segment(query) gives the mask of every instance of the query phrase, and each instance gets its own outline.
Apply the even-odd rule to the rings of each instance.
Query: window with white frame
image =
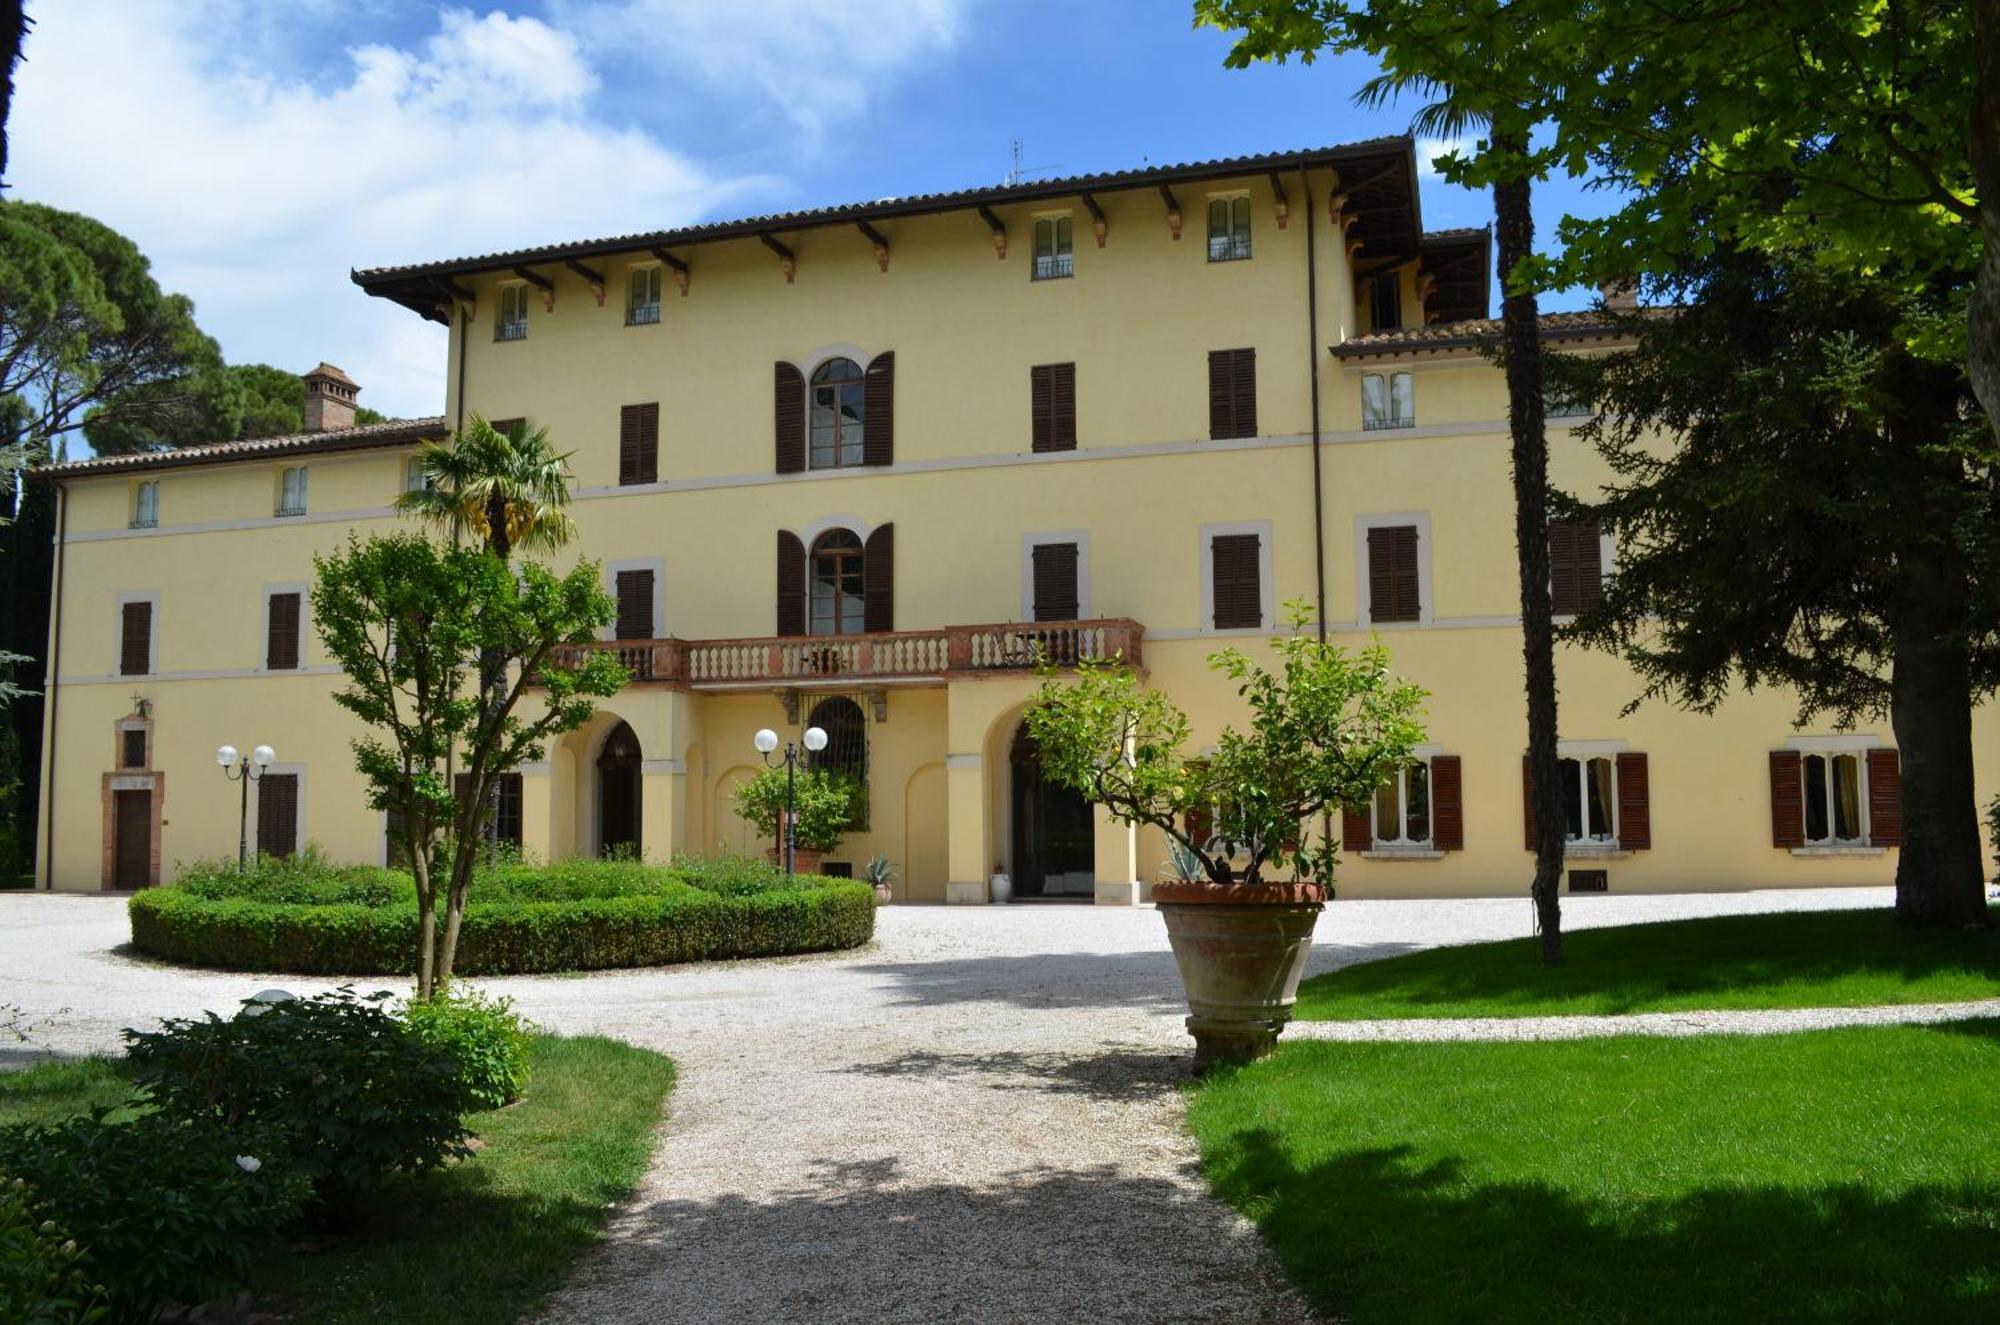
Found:
[[[659,323],[661,307],[662,268],[656,265],[632,267],[627,313],[627,325],[644,325]]]
[[[308,495],[307,468],[303,466],[282,468],[280,478],[278,500],[275,514],[282,517],[306,514]]]
[[[1363,429],[1370,430],[1413,427],[1415,422],[1413,380],[1410,372],[1364,374],[1362,381]]]
[[[1040,280],[1065,278],[1073,276],[1072,224],[1069,216],[1038,217],[1034,222],[1033,279]]]
[[[1585,757],[1564,757],[1558,763],[1564,810],[1566,842],[1571,845],[1606,846],[1616,844],[1617,771],[1615,758],[1607,755]]]
[[[1208,259],[1212,262],[1249,259],[1252,255],[1251,226],[1251,204],[1248,195],[1212,199],[1209,204]]]
[[[1809,846],[1861,845],[1867,841],[1866,804],[1861,753],[1857,752],[1809,753],[1801,759],[1804,790],[1805,839]]]
[[[134,503],[130,527],[137,529],[157,527],[159,508],[159,486],[157,481],[145,481],[137,484],[134,493]]]
[[[412,455],[406,462],[404,481],[404,490],[408,492],[420,492],[430,490],[434,485],[432,476],[426,471],[423,455]]]
[[[1372,835],[1375,845],[1383,847],[1427,847],[1433,840],[1431,801],[1431,765],[1427,758],[1406,763],[1392,779],[1378,788],[1372,807]]]
[[[499,293],[499,311],[496,320],[495,340],[506,341],[524,339],[527,333],[528,293],[526,285],[517,283],[501,286]]]

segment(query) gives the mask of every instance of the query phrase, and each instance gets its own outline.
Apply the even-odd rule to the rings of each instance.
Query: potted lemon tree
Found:
[[[799,768],[792,793],[795,822],[794,869],[801,874],[817,874],[826,853],[837,847],[851,823],[854,785],[847,777],[830,770]],[[773,863],[783,865],[783,828],[787,799],[787,777],[783,767],[764,770],[736,790],[734,802],[735,813],[776,844],[766,851]]]
[[[1226,726],[1212,750],[1192,757],[1187,714],[1123,663],[1080,661],[1073,679],[1049,673],[1025,717],[1047,776],[1075,788],[1126,824],[1150,825],[1166,834],[1189,877],[1158,883],[1153,889],[1189,999],[1198,1072],[1218,1063],[1250,1061],[1269,1052],[1290,1015],[1316,921],[1332,885],[1337,852],[1326,834],[1307,831],[1340,806],[1364,806],[1424,739],[1421,689],[1394,676],[1381,642],[1353,652],[1318,639],[1306,630],[1306,603],[1287,603],[1287,629],[1271,641],[1275,670],[1231,646],[1211,656],[1210,664],[1234,682],[1249,711],[1247,727]]]

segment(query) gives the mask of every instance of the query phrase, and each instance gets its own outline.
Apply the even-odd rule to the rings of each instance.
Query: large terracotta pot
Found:
[[[1290,1017],[1318,915],[1323,909],[1323,890],[1314,884],[1278,883],[1249,886],[1174,881],[1155,884],[1152,897],[1163,916],[1191,1009],[1186,1024],[1196,1043],[1195,1070],[1203,1073],[1219,1063],[1247,1063],[1270,1053]]]
[[[824,855],[822,850],[798,846],[793,849],[794,873],[803,875],[818,874]],[[766,853],[770,862],[782,870],[784,863],[784,850],[782,846],[767,848]]]

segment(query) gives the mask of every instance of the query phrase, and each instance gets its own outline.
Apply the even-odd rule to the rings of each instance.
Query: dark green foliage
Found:
[[[83,1325],[105,1319],[109,1311],[108,1293],[91,1279],[84,1267],[81,1249],[62,1227],[47,1216],[34,1200],[34,1193],[21,1178],[0,1179],[0,1320],[28,1325]]]
[[[386,992],[361,998],[346,988],[316,997],[251,1008],[230,1018],[164,1019],[160,1032],[125,1032],[133,1078],[142,1096],[168,1116],[211,1124],[230,1134],[254,1128],[272,1135],[312,1187],[319,1215],[336,1220],[350,1217],[391,1173],[421,1171],[465,1153],[465,1113],[475,1107],[455,1060],[382,1006]]]
[[[873,937],[874,907],[871,889],[858,882],[785,875],[765,863],[748,861],[683,861],[668,869],[635,861],[573,859],[547,865],[509,864],[482,870],[475,878],[460,940],[459,975],[504,974],[659,965],[856,947]],[[221,968],[317,974],[408,974],[415,969],[419,933],[413,883],[405,873],[363,867],[313,870],[262,861],[244,877],[222,864],[194,868],[176,885],[139,892],[128,903],[135,947],[156,957]]]
[[[77,1237],[85,1275],[108,1290],[117,1320],[145,1320],[160,1301],[200,1302],[243,1285],[254,1249],[300,1210],[309,1190],[306,1179],[288,1160],[283,1141],[269,1128],[251,1124],[228,1127],[157,1112],[114,1123],[100,1110],[51,1125],[23,1124],[0,1128],[0,1172],[26,1180],[49,1217]]]
[[[527,1080],[532,1028],[513,1008],[512,999],[488,997],[471,988],[453,987],[428,1000],[412,1000],[402,1013],[417,1038],[454,1061],[461,1081],[476,1110],[496,1109],[518,1099]]]

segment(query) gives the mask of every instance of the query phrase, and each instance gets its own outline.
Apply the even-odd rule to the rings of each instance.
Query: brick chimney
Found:
[[[1615,313],[1633,313],[1639,308],[1637,282],[1630,280],[1619,282],[1605,282],[1599,288],[1605,310]]]
[[[316,432],[350,428],[354,426],[358,385],[337,367],[323,362],[303,376],[305,390],[304,407],[304,423],[307,431]]]

